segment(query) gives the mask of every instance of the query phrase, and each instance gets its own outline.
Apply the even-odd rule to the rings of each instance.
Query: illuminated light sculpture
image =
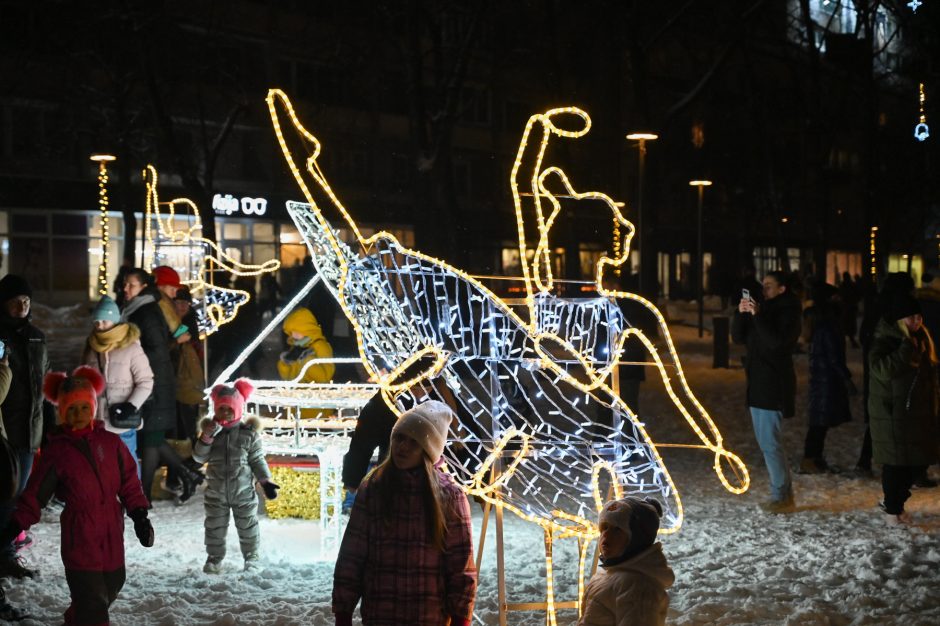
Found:
[[[98,180],[99,196],[98,200],[100,212],[101,246],[101,260],[98,268],[97,279],[99,295],[108,295],[109,291],[108,275],[110,232],[109,218],[108,214],[109,202],[107,192],[107,184],[109,180],[107,169],[107,163],[116,160],[116,156],[105,154],[94,154],[89,159],[98,163]]]
[[[234,277],[253,276],[276,271],[281,266],[278,260],[270,260],[261,264],[243,264],[228,255],[215,243],[201,236],[202,227],[197,206],[190,199],[180,198],[161,203],[158,194],[158,173],[154,166],[148,165],[143,172],[146,188],[145,235],[148,253],[145,257],[144,268],[150,271],[153,267],[165,264],[169,248],[183,249],[188,253],[189,267],[176,268],[184,278],[181,282],[189,286],[193,299],[193,308],[196,313],[200,338],[204,338],[218,330],[220,326],[234,319],[239,309],[250,297],[247,291],[213,285],[206,273],[214,269],[222,269]],[[176,223],[177,207],[185,208],[188,224],[179,228]],[[161,205],[167,208],[167,216],[161,212]]]
[[[910,1],[906,3],[909,8],[911,8],[912,12],[916,12],[919,7],[924,3],[920,0],[910,0]]]
[[[309,246],[315,267],[355,329],[362,363],[380,386],[386,402],[398,414],[396,400],[402,396],[428,396],[455,401],[460,424],[455,444],[445,449],[446,467],[466,492],[495,507],[498,524],[504,508],[542,528],[545,539],[547,581],[545,610],[552,625],[556,607],[579,608],[579,602],[555,603],[551,549],[554,538],[576,537],[580,543],[579,573],[582,579],[590,541],[599,535],[595,518],[606,497],[624,493],[655,496],[665,504],[661,533],[676,532],[683,517],[680,497],[646,428],[607,383],[627,340],[636,336],[651,353],[669,395],[704,445],[690,446],[713,452],[715,472],[728,490],[739,494],[749,487],[749,473],[740,458],[723,448],[721,435],[688,386],[663,317],[650,302],[634,294],[600,288],[605,268],[616,269],[627,260],[633,227],[620,212],[621,205],[600,192],[576,192],[562,169],[542,166],[550,136],[578,138],[588,131],[591,119],[580,108],[560,108],[529,118],[511,176],[526,294],[523,311],[517,311],[469,275],[437,259],[406,248],[385,231],[366,239],[319,169],[320,143],[298,120],[285,93],[271,89],[267,99],[278,142],[308,203],[288,203],[288,210]],[[603,297],[584,302],[566,301],[552,295],[550,231],[560,210],[560,197],[604,202],[626,233],[622,253],[612,259],[604,255],[597,265],[597,283]],[[627,323],[609,296],[632,298],[654,312],[668,344],[667,360],[675,367],[678,390],[651,341]],[[534,129],[542,131],[529,181],[531,193],[521,194],[517,180]],[[316,199],[336,209],[355,239],[355,250],[341,241]],[[281,126],[281,113],[287,114],[303,151],[310,155],[301,170]],[[522,196],[533,200],[536,245],[531,266],[526,253],[532,224],[523,219]],[[555,123],[561,116],[574,116],[584,122],[581,129],[568,130]],[[505,610],[503,570],[499,567],[501,613]],[[722,459],[733,469],[735,484],[726,479]],[[564,186],[564,196],[549,191],[548,182]]]
[[[926,117],[924,109],[925,101],[924,83],[919,83],[919,123],[915,126],[914,135],[917,140],[923,142],[930,136],[929,128],[926,122]]]
[[[870,230],[870,273],[873,284],[877,284],[877,238],[878,226],[872,226]]]

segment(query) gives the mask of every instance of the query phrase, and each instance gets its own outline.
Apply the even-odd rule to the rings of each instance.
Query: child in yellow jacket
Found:
[[[280,355],[277,367],[282,380],[295,380],[303,371],[303,375],[297,382],[308,383],[312,382],[319,383],[330,382],[335,372],[335,363],[315,363],[304,369],[308,362],[314,359],[324,359],[333,357],[332,347],[326,339],[316,318],[309,309],[300,307],[287,316],[283,324],[283,331],[287,337],[288,349]],[[302,409],[302,417],[316,417],[321,413],[320,409]]]

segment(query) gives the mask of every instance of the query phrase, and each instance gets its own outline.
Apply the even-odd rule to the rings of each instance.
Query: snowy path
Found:
[[[743,456],[752,472],[752,489],[741,497],[726,493],[710,469],[712,459],[702,451],[666,448],[662,453],[683,498],[687,518],[679,533],[663,538],[666,553],[678,577],[671,594],[670,624],[940,625],[940,490],[917,491],[908,507],[916,516],[914,528],[889,527],[875,506],[880,498],[880,483],[844,475],[794,476],[799,511],[793,515],[767,516],[756,505],[767,496],[766,475],[743,404],[743,370],[711,370],[710,346],[687,327],[674,328],[693,388],[718,422],[730,449]],[[329,607],[332,565],[314,561],[316,540],[313,522],[262,520],[265,568],[261,573],[243,574],[233,529],[229,538],[229,558],[222,576],[203,575],[201,494],[180,509],[161,501],[153,513],[158,545],[148,550],[141,548],[128,528],[128,582],[112,609],[113,622],[122,626],[325,625],[333,623]],[[30,609],[35,618],[21,623],[31,626],[58,624],[69,600],[58,552],[58,523],[52,522],[34,527],[35,544],[24,554],[42,573],[42,580],[5,582],[10,601]],[[507,578],[511,602],[541,600],[545,584],[541,531],[507,514]],[[690,432],[649,381],[643,389],[643,414],[656,441],[692,441]],[[832,431],[827,442],[827,460],[840,467],[852,468],[861,440],[861,407],[857,398],[852,411],[857,421]],[[477,623],[496,624],[495,534],[489,531],[477,604]],[[575,592],[575,542],[569,539],[556,544],[555,559],[560,599],[572,599]],[[791,462],[799,462],[805,430],[805,398],[785,428]],[[510,625],[544,625],[543,613],[511,613]],[[797,357],[801,391],[805,391],[806,357]],[[860,383],[860,352],[850,351],[853,371]],[[560,611],[559,625],[575,624],[573,611]],[[477,532],[482,518],[478,507],[474,506]]]

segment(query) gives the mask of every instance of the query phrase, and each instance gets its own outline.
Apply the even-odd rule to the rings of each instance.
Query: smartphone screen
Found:
[[[750,300],[751,298],[750,293],[748,289],[742,289],[742,300]]]

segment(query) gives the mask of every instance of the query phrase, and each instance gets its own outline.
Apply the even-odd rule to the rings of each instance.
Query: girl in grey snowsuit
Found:
[[[230,510],[234,518],[246,571],[260,568],[259,554],[260,533],[257,515],[258,504],[254,484],[255,478],[259,481],[268,500],[276,498],[278,486],[270,480],[271,474],[265,459],[259,434],[260,423],[255,416],[242,420],[243,406],[254,389],[246,379],[240,379],[232,386],[216,385],[210,393],[212,416],[203,419],[200,425],[201,434],[194,447],[193,458],[200,463],[208,462],[205,498],[205,542],[208,558],[203,569],[205,573],[219,574],[225,553]]]

